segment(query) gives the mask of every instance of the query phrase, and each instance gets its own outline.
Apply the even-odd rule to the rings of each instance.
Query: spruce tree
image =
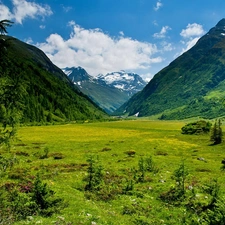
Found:
[[[216,120],[213,127],[211,134],[210,142],[211,141],[212,141],[214,145],[219,144],[222,142],[222,131],[221,124],[221,120],[219,119],[218,121]]]

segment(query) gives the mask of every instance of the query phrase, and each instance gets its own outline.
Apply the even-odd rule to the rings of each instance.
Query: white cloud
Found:
[[[158,63],[163,60],[159,57],[153,57],[158,51],[156,45],[150,43],[142,42],[120,35],[116,38],[113,38],[99,29],[84,29],[72,21],[68,24],[73,26],[73,30],[68,40],[64,40],[59,34],[52,34],[47,38],[45,43],[38,43],[37,47],[41,48],[56,65],[61,68],[76,66],[80,66],[86,69],[90,74],[95,76],[100,73],[105,74],[109,72],[123,70],[135,71],[141,69],[148,70],[153,63]]]
[[[33,41],[31,37],[28,38],[24,40],[27,44],[33,44]]]
[[[164,5],[160,2],[162,1],[158,1],[156,4],[156,6],[154,8],[155,11],[157,11]]]
[[[8,7],[2,4],[1,3],[0,1],[0,20],[9,19],[10,21],[13,17],[13,16],[10,11]]]
[[[154,75],[150,73],[146,73],[148,74],[142,74],[142,79],[143,79],[147,82],[148,82],[152,79]]]
[[[50,6],[46,5],[41,5],[34,2],[29,2],[26,0],[11,0],[13,6],[11,11],[7,6],[0,2],[0,19],[6,19],[15,20],[15,22],[22,24],[23,20],[27,18],[33,18],[33,19],[39,16],[44,18],[45,16],[49,16],[53,14],[52,10],[51,10]]]
[[[195,23],[191,23],[193,24],[188,24],[184,30],[183,28],[180,34],[183,39],[181,42],[184,46],[182,49],[181,53],[178,55],[180,55],[187,51],[195,45],[199,39],[205,32],[202,25]]]
[[[158,33],[153,34],[153,37],[158,38],[165,38],[168,31],[169,30],[170,30],[172,29],[168,26],[163,26],[160,32]]]
[[[171,45],[173,44],[165,41],[161,43],[162,48],[164,52],[166,52],[171,51],[175,49],[173,45]]]
[[[67,13],[68,12],[73,9],[72,7],[68,6],[63,6],[62,4],[63,10],[63,11]]]
[[[40,27],[39,25],[40,29],[45,29],[46,28],[45,25],[40,25]]]
[[[190,39],[190,40],[186,42],[181,42],[186,46],[182,49],[182,53],[181,51],[180,55],[187,51],[191,48],[196,44],[200,37],[195,37],[197,38]]]
[[[183,29],[180,34],[181,36],[185,38],[189,38],[194,36],[197,37],[195,36],[200,36],[204,34],[205,32],[202,26],[202,25],[195,23],[191,24],[188,24],[186,28],[187,29]]]

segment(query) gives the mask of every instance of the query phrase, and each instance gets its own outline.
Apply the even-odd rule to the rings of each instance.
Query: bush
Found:
[[[201,121],[198,121],[186,124],[185,126],[181,128],[182,132],[182,134],[197,134],[206,133],[210,132],[210,131],[212,124],[209,122],[203,120],[199,120]]]
[[[21,183],[15,184],[17,183],[8,183],[4,186],[0,187],[0,203],[1,201],[0,208],[0,224],[12,224],[7,222],[7,218],[14,222],[24,219],[28,216],[38,215],[45,216],[50,216],[54,213],[60,212],[60,209],[64,208],[65,204],[62,199],[55,196],[55,192],[50,189],[49,188],[46,183],[43,183],[38,175],[34,181],[29,179],[28,178]]]

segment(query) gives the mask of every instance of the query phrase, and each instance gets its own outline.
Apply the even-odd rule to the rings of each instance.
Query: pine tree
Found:
[[[221,120],[219,119],[218,121],[216,120],[213,127],[211,134],[210,142],[211,141],[212,141],[214,145],[219,144],[222,142],[222,131],[221,124]]]

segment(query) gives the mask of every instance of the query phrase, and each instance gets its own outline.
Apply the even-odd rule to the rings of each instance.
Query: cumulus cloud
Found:
[[[11,0],[12,4],[13,5],[11,10],[6,6],[2,3],[0,1],[0,19],[6,19],[15,20],[15,22],[22,24],[23,20],[27,18],[33,18],[33,19],[39,16],[40,17],[44,18],[45,16],[49,16],[53,14],[52,10],[51,10],[50,6],[46,5],[41,5],[34,2],[30,2],[26,0]]]
[[[163,26],[160,32],[158,33],[153,34],[153,37],[158,38],[165,38],[168,31],[169,30],[170,30],[172,29],[168,26]]]
[[[153,56],[158,52],[156,45],[149,43],[135,40],[120,34],[119,36],[113,38],[99,29],[85,29],[76,24],[73,20],[69,24],[73,30],[70,35],[69,39],[65,40],[58,34],[51,34],[44,43],[38,43],[37,46],[44,51],[53,62],[60,68],[76,66],[80,66],[84,68],[92,75],[97,75],[100,73],[105,74],[114,71],[125,70],[134,71],[140,69],[149,69],[152,64],[161,62],[162,58]]]
[[[204,34],[205,32],[202,26],[202,25],[195,23],[191,24],[188,24],[186,28],[187,29],[183,29],[180,34],[181,36],[185,38],[189,38],[194,36],[197,37],[195,36],[200,36]]]
[[[157,11],[164,5],[160,2],[162,1],[158,1],[156,4],[156,6],[154,8],[155,11]]]
[[[195,45],[199,39],[205,32],[202,25],[195,23],[192,24],[188,24],[186,28],[182,30],[180,34],[183,39],[185,39],[181,41],[181,42],[184,46],[180,54],[182,54],[187,51]]]
[[[8,19],[12,19],[12,15],[9,9],[9,8],[2,4],[1,3],[0,1],[0,20]]]

